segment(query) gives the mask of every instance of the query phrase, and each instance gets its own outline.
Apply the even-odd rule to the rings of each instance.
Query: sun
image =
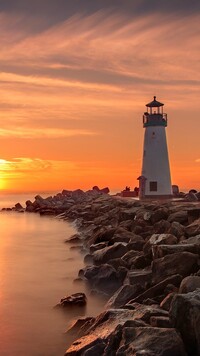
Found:
[[[7,162],[6,160],[2,159],[0,159],[0,190],[2,190],[6,188],[5,173],[4,174],[6,166]]]

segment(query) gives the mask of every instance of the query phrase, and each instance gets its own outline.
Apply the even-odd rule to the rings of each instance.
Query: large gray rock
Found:
[[[172,301],[170,312],[171,321],[174,327],[180,332],[186,347],[188,355],[200,355],[200,289],[196,289],[196,290],[190,293],[184,294],[179,294],[175,295]]]
[[[181,244],[171,245],[153,245],[152,247],[152,251],[153,259],[156,259],[164,257],[165,255],[177,253],[182,252],[190,252],[194,254],[198,254],[200,250],[200,248],[198,245],[194,244],[180,243]],[[184,241],[185,243],[185,240]]]
[[[169,230],[171,226],[170,222],[169,222],[166,220],[162,220],[158,221],[158,222],[154,224],[154,232],[157,234],[167,233],[168,232],[174,234],[176,236],[173,232],[169,232]]]
[[[181,244],[193,244],[200,245],[200,234],[198,235],[197,235],[190,237],[189,238],[182,241],[181,240]]]
[[[104,345],[104,349],[110,338],[112,334],[119,325],[124,325],[126,321],[134,319],[135,312],[134,310],[120,309],[113,310],[109,310],[99,315],[95,320],[92,326],[89,330],[87,334],[76,341],[72,344],[70,348],[67,350],[65,355],[70,356],[84,355],[84,352],[97,345]]]
[[[153,234],[149,240],[149,243],[152,245],[158,245],[163,244],[170,245],[175,244],[177,243],[177,239],[174,235],[168,234]]]
[[[156,284],[149,288],[141,294],[129,302],[129,304],[135,303],[136,302],[141,303],[145,300],[151,298],[164,294],[165,288],[170,284],[180,287],[179,286],[181,282],[182,278],[180,275],[174,275],[169,277],[168,277]]]
[[[184,226],[178,222],[177,221],[173,221],[171,225],[168,230],[168,233],[173,235],[177,237],[178,238],[182,237],[183,235],[184,237],[185,231],[185,226]]]
[[[149,268],[149,270],[140,270],[136,269],[138,270],[131,270],[128,272],[128,276],[129,282],[131,285],[138,284],[138,283],[142,286],[140,287],[145,287],[147,285],[151,284],[152,278],[152,272]]]
[[[104,265],[86,267],[83,271],[84,276],[88,281],[92,287],[96,289],[104,292],[108,294],[115,292],[118,288],[120,288],[126,275],[126,269],[122,270],[123,268],[124,267],[119,268],[117,272],[113,266],[106,264],[102,264]]]
[[[169,314],[158,307],[140,305],[136,303],[131,310],[127,309],[111,309],[99,315],[94,321],[92,326],[87,330],[87,334],[82,337],[73,343],[69,349],[67,350],[65,355],[69,356],[86,355],[101,355],[108,356],[117,354],[120,345],[128,346],[122,337],[122,331],[130,327],[134,336],[134,329],[139,330],[141,326],[144,329],[152,316],[166,316]],[[159,336],[159,332],[157,332],[157,338],[156,342],[159,344],[163,342],[163,338]],[[152,331],[150,330],[146,330],[144,341]],[[177,346],[176,350],[178,350],[179,340],[175,338]],[[139,337],[139,335],[136,331],[136,339]],[[152,347],[150,342],[148,342],[148,347]],[[126,353],[121,354],[121,349],[119,355],[126,355]],[[157,349],[162,347],[157,346]],[[140,349],[138,346],[138,352]],[[175,354],[179,356],[179,353]],[[152,353],[154,349],[152,348]]]
[[[200,218],[194,221],[194,222],[187,226],[185,231],[187,236],[189,237],[194,236],[200,234]]]
[[[115,356],[130,356],[134,355],[157,356],[186,356],[186,354],[182,340],[178,334],[175,329],[171,328],[143,327],[133,328],[123,328],[122,340],[120,346]]]
[[[165,220],[168,218],[169,212],[167,208],[165,207],[160,207],[154,211],[151,212],[150,220],[152,224],[154,224],[158,222],[158,221]]]
[[[116,242],[118,243],[114,243],[114,245],[106,247],[100,250],[94,252],[93,256],[93,260],[95,264],[98,264],[107,263],[109,260],[122,257],[128,250],[127,245],[128,244],[124,243]]]
[[[157,282],[161,281],[168,276],[174,275],[175,274],[179,274],[185,277],[192,273],[197,272],[198,268],[198,255],[188,252],[181,252],[177,253],[171,254],[158,259],[155,259],[152,263],[153,280]]]
[[[135,297],[140,293],[141,293],[142,289],[140,285],[141,284],[135,284],[134,286],[130,285],[126,284],[128,285],[123,285],[120,289],[116,291],[114,295],[110,298],[106,305],[106,308],[116,308],[124,306],[126,303]]]
[[[185,210],[179,210],[175,212],[170,214],[168,218],[168,221],[171,223],[175,221],[181,223],[179,224],[184,224],[188,222],[188,218],[187,211]]]
[[[189,276],[185,278],[184,278],[181,283],[179,290],[179,292],[180,294],[185,293],[193,292],[195,289],[200,288],[200,277],[198,276]]]

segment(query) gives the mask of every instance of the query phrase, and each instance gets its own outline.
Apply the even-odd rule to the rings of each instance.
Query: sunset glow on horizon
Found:
[[[102,187],[109,186],[111,190],[123,189],[127,185],[133,188],[138,184],[137,177],[140,175],[144,132],[142,125],[142,118],[146,103],[152,100],[154,95],[165,104],[164,110],[168,115],[167,135],[171,169],[172,183],[178,185],[183,190],[194,188],[200,190],[200,145],[199,140],[200,124],[199,113],[200,109],[199,94],[200,75],[199,66],[200,5],[198,1],[193,1],[192,7],[190,1],[170,1],[162,5],[156,0],[151,0],[151,6],[144,0],[110,1],[94,2],[90,0],[58,1],[34,1],[16,0],[13,5],[11,0],[3,1],[0,6],[0,118],[0,190],[25,192],[30,191],[73,189],[88,189],[95,185]]]

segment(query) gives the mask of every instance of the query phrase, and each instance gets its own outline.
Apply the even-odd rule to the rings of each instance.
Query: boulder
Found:
[[[170,254],[158,259],[155,259],[152,263],[153,280],[157,282],[157,283],[161,281],[165,278],[176,274],[182,275],[184,277],[188,276],[189,274],[194,273],[198,271],[198,255],[188,252],[177,252],[179,253]]]
[[[108,243],[106,242],[102,242],[97,244],[92,244],[90,247],[90,252],[92,253],[105,247],[107,247]]]
[[[115,243],[111,246],[106,247],[94,252],[93,255],[93,260],[95,264],[99,264],[106,263],[111,259],[119,258],[123,256],[127,251],[127,244],[125,243],[124,243],[119,242]]]
[[[182,252],[190,252],[194,254],[198,254],[200,250],[199,246],[198,246],[194,244],[180,243],[182,244],[170,245],[153,245],[152,247],[152,251],[153,259],[156,259],[164,257],[165,255],[177,253]]]
[[[150,321],[151,316],[167,316],[165,311],[163,311],[158,307],[140,305],[135,303],[132,310],[126,309],[111,309],[104,312],[97,317],[90,328],[88,330],[86,334],[79,339],[75,341],[67,351],[65,355],[69,356],[82,355],[94,355],[108,356],[113,355],[129,355],[126,350],[129,346],[127,340],[126,342],[123,336],[123,331],[130,328],[132,337],[134,335],[135,348],[140,352],[139,344],[142,346],[142,339],[138,344],[138,341],[142,332],[143,343],[146,342],[145,347],[148,345],[149,350],[152,352],[162,349],[161,344],[164,347],[164,338],[160,329],[156,328],[147,327],[145,321]],[[168,350],[170,355],[183,355],[179,351],[179,339],[177,339],[177,335],[174,329],[168,329],[168,339],[172,345],[164,348]],[[176,353],[170,353],[174,346],[170,337],[170,330],[173,330],[173,333],[176,344]],[[153,341],[151,343],[148,334],[152,336],[152,330],[157,330],[153,333],[154,337],[158,337]],[[121,347],[125,345],[125,352],[123,354]],[[128,340],[132,347],[133,345],[132,340]],[[144,335],[141,330],[141,329],[145,329]],[[163,334],[165,329],[162,328]],[[165,355],[163,353],[157,355]],[[134,353],[130,353],[132,356]]]
[[[158,221],[158,222],[154,224],[154,230],[155,234],[159,234],[166,233],[168,232],[171,226],[170,222],[166,220],[162,220]],[[171,233],[170,231],[169,233]]]
[[[175,295],[172,301],[170,312],[170,318],[173,326],[180,332],[186,348],[188,355],[200,355],[200,289],[196,289],[196,290],[190,293],[184,294],[179,294]]]
[[[166,278],[162,281],[156,284],[145,291],[129,302],[131,304],[137,302],[137,303],[141,303],[145,300],[149,298],[153,298],[157,296],[157,295],[161,295],[164,294],[165,288],[170,284],[172,284],[179,287],[179,286],[181,282],[182,278],[181,276],[176,274],[176,275],[171,276]]]
[[[128,209],[121,209],[119,217],[119,221],[129,220],[133,220],[135,218],[136,214],[136,213],[138,209],[137,207],[132,207]]]
[[[116,291],[114,295],[110,298],[106,305],[106,307],[107,309],[112,308],[118,308],[124,306],[130,300],[137,296],[140,292],[141,294],[142,289],[140,285],[141,284],[135,284],[134,286],[130,285],[126,284],[128,285],[123,285],[120,289]]]
[[[186,234],[188,237],[195,236],[199,234],[200,234],[200,218],[194,221],[194,222],[187,226],[185,230]]]
[[[176,244],[177,243],[177,239],[174,235],[168,234],[153,234],[150,238],[146,243],[143,248],[144,253],[148,256],[148,255],[152,255],[152,246],[164,244],[168,245],[172,244]]]
[[[131,261],[132,259],[141,255],[142,255],[144,254],[140,251],[130,250],[129,251],[125,253],[121,259],[129,266],[131,266]]]
[[[85,306],[86,304],[87,299],[85,294],[83,293],[76,293],[69,296],[65,297],[61,299],[60,303],[57,304],[57,306],[62,307],[66,307],[81,306]]]
[[[24,210],[23,206],[19,203],[18,203],[16,204],[15,205],[15,210],[20,211]]]
[[[200,245],[200,234],[198,235],[196,235],[188,238],[182,241],[181,240],[181,244],[191,244]]]
[[[84,352],[98,345],[98,350],[100,346],[104,349],[110,338],[111,338],[117,327],[124,325],[127,320],[132,320],[134,317],[134,310],[120,309],[113,309],[102,313],[96,318],[93,324],[86,335],[82,337],[73,343],[70,348],[66,351],[65,355],[69,356],[84,355]],[[94,352],[93,355],[97,355]]]
[[[129,356],[133,355],[160,356],[186,356],[186,354],[183,343],[179,335],[174,328],[169,328],[147,327],[142,327],[134,328],[128,327],[123,329],[122,338],[119,349],[116,353],[116,356]],[[108,356],[108,354],[105,355]]]
[[[163,244],[168,245],[172,245],[177,243],[177,239],[174,235],[168,234],[153,234],[149,240],[149,243],[152,245],[159,245]]]
[[[140,287],[145,287],[147,285],[151,284],[152,276],[152,271],[150,270],[131,270],[128,272],[128,276],[129,282],[131,285],[138,284],[138,283],[142,286]]]
[[[84,276],[88,281],[92,287],[96,289],[104,292],[108,294],[115,292],[117,289],[121,287],[123,281],[126,276],[126,268],[124,271],[122,266],[120,269],[119,267],[117,272],[115,268],[110,265],[106,264],[102,264],[104,265],[87,267],[82,271]]]
[[[193,292],[194,290],[198,288],[200,289],[200,277],[198,276],[189,276],[185,278],[184,278],[181,283],[179,290],[179,292],[180,294],[185,293]]]
[[[173,235],[177,237],[178,238],[179,238],[183,236],[184,236],[185,232],[185,226],[184,226],[178,222],[177,221],[173,221],[168,230],[168,233]]]
[[[175,222],[179,222],[181,224],[186,224],[188,222],[188,218],[187,211],[185,210],[178,210],[178,211],[171,213],[168,218],[168,221],[171,223],[175,221]]]
[[[159,208],[152,212],[150,218],[150,220],[153,225],[161,220],[166,220],[168,218],[169,212],[167,208],[165,207],[159,207]]]

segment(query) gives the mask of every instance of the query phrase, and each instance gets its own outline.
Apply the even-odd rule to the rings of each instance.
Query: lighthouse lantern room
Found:
[[[146,105],[147,109],[143,116],[143,126],[145,129],[143,153],[143,157],[142,168],[141,176],[138,178],[139,182],[139,196],[141,199],[150,198],[168,198],[172,197],[172,192],[170,170],[168,154],[166,135],[165,129],[167,126],[167,114],[163,112],[163,108],[164,104],[157,101],[154,95],[154,100]]]

